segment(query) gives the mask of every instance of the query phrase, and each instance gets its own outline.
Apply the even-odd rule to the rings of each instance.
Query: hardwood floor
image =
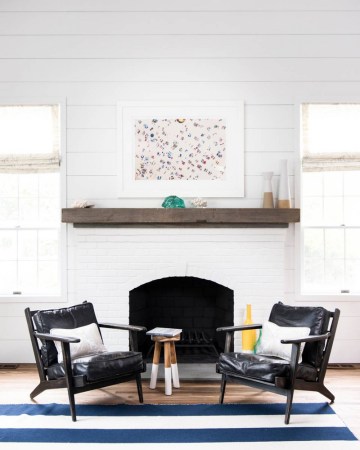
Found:
[[[334,394],[336,398],[333,408],[355,435],[360,439],[360,364],[352,368],[336,368],[327,370],[326,385]],[[164,382],[160,380],[155,390],[149,390],[149,380],[143,380],[144,403],[157,404],[179,404],[218,403],[219,382],[202,380],[196,381],[182,381],[180,372],[181,388],[173,390],[173,396],[164,396]],[[38,383],[38,377],[35,365],[31,364],[22,364],[16,369],[0,369],[0,403],[26,403],[30,402],[29,394]],[[134,382],[129,382],[118,385],[77,395],[76,400],[77,404],[117,404],[121,403],[138,404],[136,386]],[[251,389],[237,384],[229,384],[226,391],[225,402],[261,403],[266,402],[285,402],[285,397],[258,390]],[[36,403],[47,403],[51,402],[68,403],[67,394],[65,389],[46,391],[35,399]],[[318,393],[295,391],[294,402],[322,402],[327,400]]]

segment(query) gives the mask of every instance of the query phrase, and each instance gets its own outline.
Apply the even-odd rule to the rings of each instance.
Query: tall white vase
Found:
[[[263,208],[274,208],[273,191],[272,186],[272,182],[273,172],[264,172],[263,175],[264,190],[263,191]]]
[[[290,188],[288,172],[288,160],[280,160],[280,175],[279,186],[278,199],[277,208],[291,208],[291,201]]]

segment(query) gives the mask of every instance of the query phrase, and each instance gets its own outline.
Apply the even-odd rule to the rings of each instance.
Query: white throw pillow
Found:
[[[98,327],[96,323],[91,323],[91,324],[81,327],[70,329],[54,328],[50,330],[50,334],[65,337],[72,337],[82,339],[79,343],[70,344],[70,351],[72,359],[83,356],[106,351],[107,350],[103,343]],[[63,360],[61,341],[54,341],[58,354],[58,362],[62,362]]]
[[[309,336],[310,332],[310,328],[306,327],[281,327],[269,321],[263,324],[261,338],[255,353],[267,356],[275,356],[290,361],[292,346],[291,344],[282,344],[280,340],[287,339],[297,339]],[[300,348],[300,353],[299,357],[300,359],[305,344],[302,344]]]

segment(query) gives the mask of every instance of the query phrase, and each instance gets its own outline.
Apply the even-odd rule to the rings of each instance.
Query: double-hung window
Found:
[[[61,261],[60,184],[60,105],[0,105],[0,297],[24,297],[59,296],[61,292]]]
[[[360,119],[360,104],[303,104],[301,108],[302,153],[301,200],[301,294],[309,294],[346,295],[347,294],[360,294]]]

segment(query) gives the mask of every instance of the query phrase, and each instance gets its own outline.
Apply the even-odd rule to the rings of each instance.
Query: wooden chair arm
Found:
[[[320,335],[307,336],[307,337],[295,339],[289,339],[281,340],[281,343],[288,344],[298,344],[310,342],[314,342],[328,339],[331,335],[331,334],[329,331],[328,333]]]
[[[43,340],[58,341],[66,343],[78,343],[81,341],[80,338],[73,337],[69,337],[54,335],[46,333],[42,333],[34,332],[35,337]]]
[[[252,324],[250,325],[245,325],[233,326],[221,327],[216,329],[217,332],[226,332],[225,344],[224,349],[224,353],[228,353],[230,350],[231,343],[233,339],[234,333],[236,331],[242,331],[247,330],[260,329],[262,328],[262,324]]]
[[[234,326],[220,327],[215,330],[218,332],[232,332],[239,331],[256,329],[260,329],[262,328],[262,324],[253,324],[249,325],[244,325]]]
[[[129,331],[129,346],[131,351],[133,351],[137,352],[138,350],[138,346],[137,333],[143,331],[143,332],[147,331],[147,328],[142,326],[128,325],[115,324],[109,323],[99,323],[99,327],[103,328]]]
[[[98,323],[99,327],[111,329],[115,329],[131,331],[139,332],[143,331],[147,331],[147,328],[142,326],[128,325],[119,324],[109,323]]]

